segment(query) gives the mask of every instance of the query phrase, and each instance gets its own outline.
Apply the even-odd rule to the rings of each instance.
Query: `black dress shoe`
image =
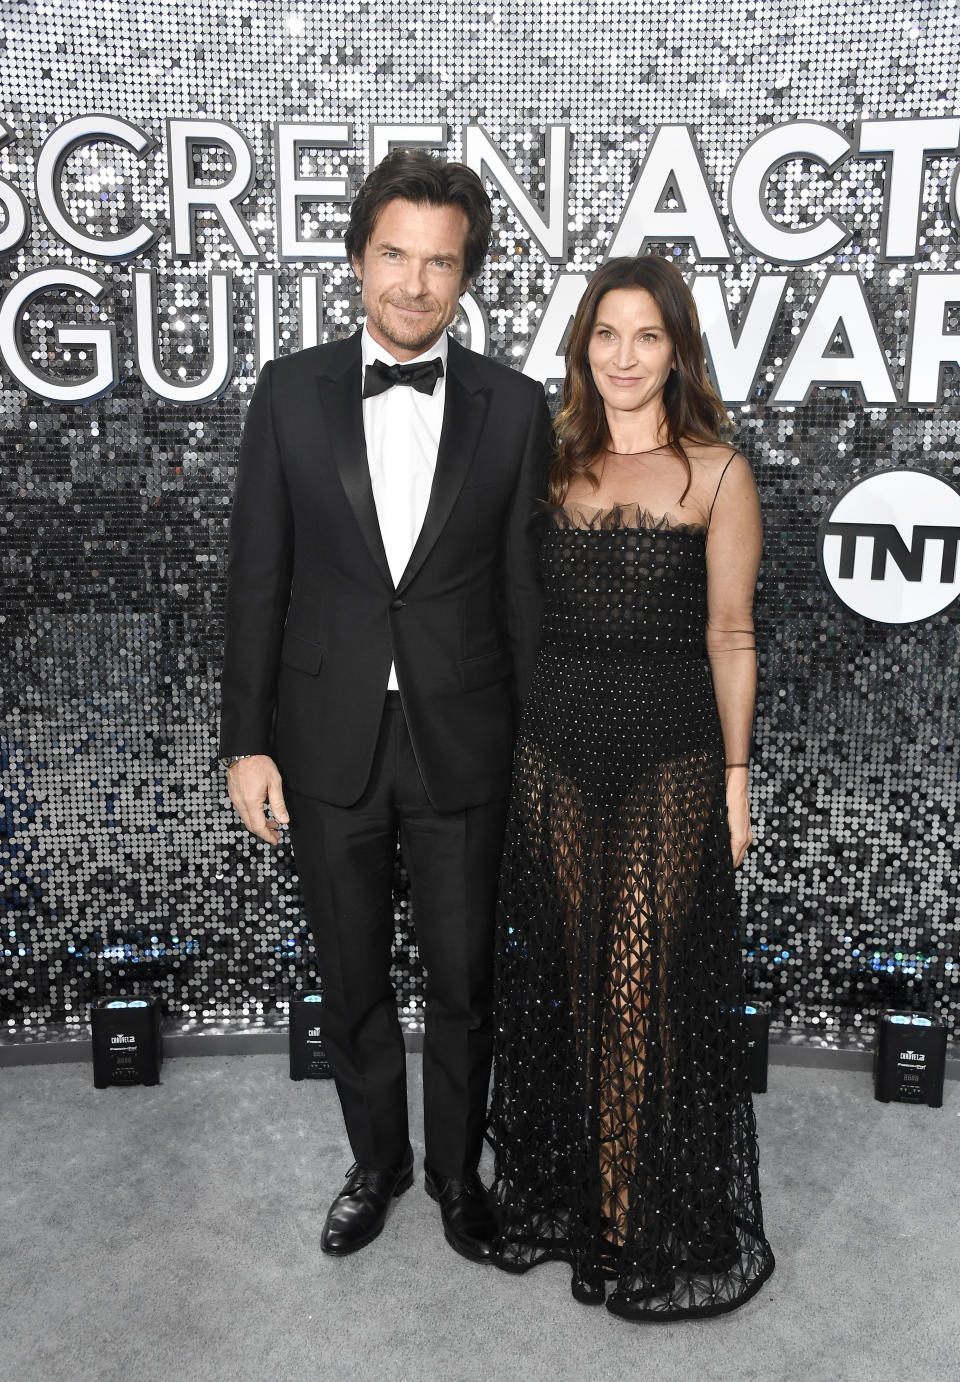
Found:
[[[577,1262],[574,1266],[571,1281],[571,1293],[578,1302],[589,1305],[602,1304],[606,1301],[606,1274],[599,1270],[595,1266]]]
[[[693,1223],[683,1235],[686,1247],[686,1251],[682,1264],[685,1270],[707,1274],[723,1274],[739,1264],[741,1251],[736,1217],[730,1207],[720,1202],[706,1205],[706,1214],[703,1221]]]
[[[675,1289],[676,1281],[673,1269],[665,1263],[661,1265],[655,1265],[621,1281],[606,1301],[607,1309],[614,1314],[628,1319],[652,1313],[645,1308],[650,1302],[662,1297],[669,1298]]]
[[[321,1248],[327,1254],[344,1255],[358,1250],[378,1236],[383,1227],[391,1199],[398,1197],[413,1185],[413,1157],[412,1150],[409,1145],[403,1159],[382,1170],[374,1170],[354,1164],[348,1172],[344,1186],[331,1204],[321,1237]]]
[[[497,1221],[489,1205],[487,1194],[476,1173],[460,1178],[440,1176],[424,1166],[424,1184],[428,1194],[439,1203],[446,1240],[455,1251],[472,1261],[485,1262],[490,1260],[492,1244],[498,1233]]]
[[[689,1238],[687,1242],[687,1251],[682,1264],[686,1270],[697,1273],[710,1274],[724,1274],[739,1264],[741,1253],[735,1229],[721,1224]]]
[[[574,1299],[584,1304],[604,1304],[607,1293],[607,1283],[618,1279],[621,1247],[606,1239],[588,1256],[574,1260],[571,1282],[571,1291]]]

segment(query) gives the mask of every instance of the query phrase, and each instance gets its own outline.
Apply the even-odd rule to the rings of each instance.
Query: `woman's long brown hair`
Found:
[[[707,378],[701,332],[695,304],[677,266],[653,254],[611,259],[593,274],[578,308],[568,340],[561,408],[556,420],[557,452],[550,469],[549,502],[561,505],[574,478],[585,475],[595,490],[599,484],[591,469],[611,442],[604,405],[588,361],[588,348],[600,301],[607,292],[623,288],[643,288],[656,300],[667,333],[673,345],[675,369],[671,370],[663,391],[667,444],[686,466],[687,482],[681,501],[689,490],[692,474],[683,442],[714,443],[731,424],[722,402]]]

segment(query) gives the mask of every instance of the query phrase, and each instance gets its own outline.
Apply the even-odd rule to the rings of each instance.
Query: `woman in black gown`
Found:
[[[757,491],[745,458],[719,440],[727,415],[707,380],[696,308],[677,268],[656,256],[608,261],[589,284],[572,327],[542,548],[546,609],[542,649],[521,722],[502,873],[497,958],[496,1047],[490,1129],[503,1234],[494,1260],[506,1270],[523,1271],[549,1258],[571,1263],[573,1296],[627,1317],[665,1320],[721,1313],[746,1301],[774,1270],[761,1216],[755,1125],[745,1056],[743,980],[733,874],[751,840],[746,778],[757,673],[751,603],[762,545]]]

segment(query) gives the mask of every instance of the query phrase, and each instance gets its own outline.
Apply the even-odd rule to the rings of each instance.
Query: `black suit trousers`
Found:
[[[395,932],[392,887],[398,837],[410,879],[413,922],[426,973],[423,1067],[425,1160],[438,1175],[461,1177],[476,1169],[482,1147],[493,1037],[491,1016],[494,918],[499,861],[504,835],[505,802],[500,800],[452,812],[437,812],[425,793],[402,711],[391,696],[380,727],[370,779],[360,800],[350,807],[336,806],[286,788],[292,843],[312,929],[324,995],[320,1016],[325,1049],[333,1071],[354,1156],[359,1164],[380,1170],[401,1158],[409,1141],[404,1043],[389,973]]]

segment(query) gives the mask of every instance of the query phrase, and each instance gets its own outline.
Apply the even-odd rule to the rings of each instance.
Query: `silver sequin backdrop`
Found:
[[[609,255],[649,247],[674,255],[695,284],[715,370],[762,491],[768,536],[757,610],[761,666],[753,787],[756,843],[742,876],[744,943],[751,990],[797,1031],[854,1041],[888,1002],[957,1014],[957,612],[945,536],[935,554],[944,606],[907,624],[866,619],[837,599],[818,569],[817,531],[852,482],[882,470],[919,470],[955,486],[960,466],[958,214],[960,17],[951,5],[908,0],[703,4],[485,3],[235,0],[5,0],[0,7],[0,350],[4,814],[1,1020],[11,1032],[83,1023],[91,995],[133,983],[157,990],[176,1019],[272,1018],[292,989],[315,979],[290,858],[272,856],[233,827],[213,762],[225,531],[238,440],[258,361],[354,328],[358,307],[341,245],[348,196],[390,142],[416,142],[471,161],[488,180],[497,213],[494,251],[457,328],[468,341],[550,382],[582,277]],[[397,874],[397,992],[408,1024],[420,1021],[420,983],[402,874]]]

